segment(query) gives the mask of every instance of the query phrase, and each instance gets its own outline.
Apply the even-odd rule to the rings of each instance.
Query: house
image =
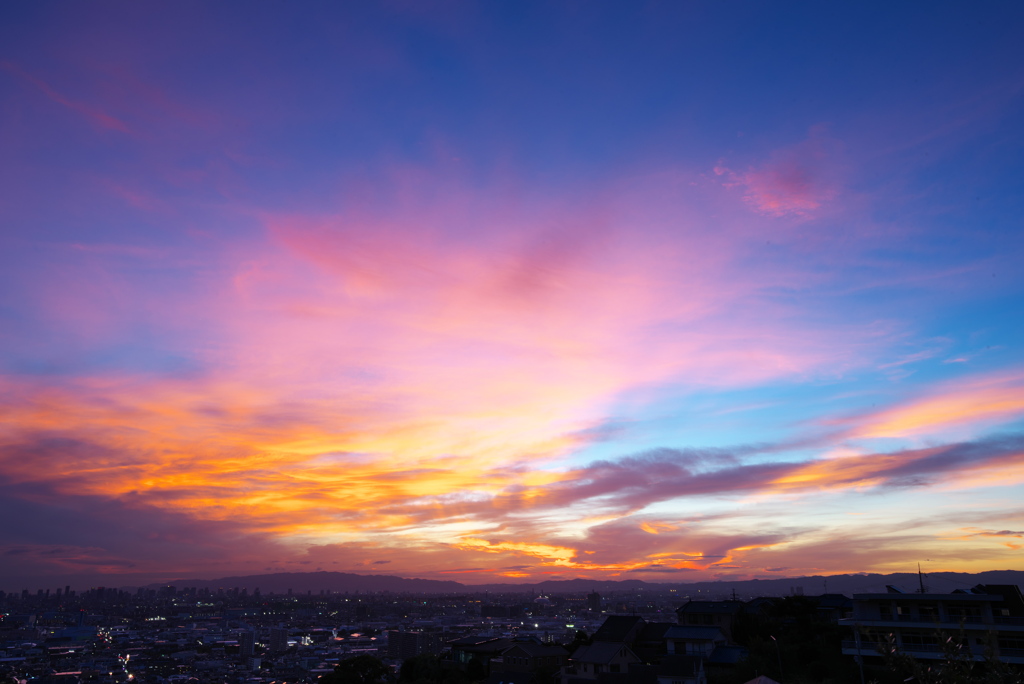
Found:
[[[602,674],[619,674],[628,672],[630,664],[643,662],[625,643],[596,642],[580,646],[571,656],[568,663],[562,667],[561,676],[561,684],[589,684],[598,680]]]
[[[670,628],[677,626],[673,623],[661,622],[647,622],[636,635],[631,646],[634,652],[644,661],[650,663],[659,662],[667,653],[667,646],[665,635]]]
[[[666,631],[665,636],[668,655],[676,654],[708,658],[718,646],[725,646],[728,642],[720,627],[709,627],[677,625]]]
[[[535,674],[531,672],[492,671],[486,681],[486,684],[536,684]]]
[[[643,618],[636,616],[612,615],[607,617],[592,637],[592,642],[605,642],[624,643],[632,646],[647,623]]]
[[[559,644],[544,644],[534,641],[517,641],[501,653],[500,666],[497,659],[492,660],[492,671],[499,671],[508,673],[520,672],[556,671],[568,662],[569,652]]]
[[[452,662],[461,669],[465,669],[471,661],[479,661],[484,668],[485,672],[489,673],[491,660],[500,657],[502,653],[510,648],[514,643],[508,639],[491,637],[480,637],[468,636],[448,642],[452,655]]]
[[[716,627],[720,629],[727,640],[731,640],[732,628],[736,618],[744,610],[745,604],[741,601],[736,600],[716,601],[691,601],[676,610],[679,625],[693,626]]]
[[[811,597],[816,603],[818,615],[824,621],[836,623],[841,619],[851,617],[853,606],[853,600],[842,594],[832,594],[825,594],[815,597]]]
[[[704,661],[701,657],[682,655],[670,655],[665,658],[659,667],[657,678],[659,684],[706,684],[707,680],[704,668]]]

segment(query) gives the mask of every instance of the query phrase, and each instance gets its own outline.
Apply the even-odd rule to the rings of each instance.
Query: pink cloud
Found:
[[[393,170],[387,196],[359,202],[343,195],[336,213],[268,212],[245,207],[238,212],[258,220],[266,232],[228,242],[202,241],[209,253],[193,254],[192,277],[162,288],[135,282],[120,260],[149,257],[145,251],[105,244],[66,251],[69,263],[51,263],[40,304],[69,340],[86,346],[124,337],[124,323],[147,327],[168,353],[185,350],[196,367],[187,374],[99,373],[61,380],[10,377],[3,380],[6,412],[0,431],[6,451],[0,470],[18,485],[49,483],[55,490],[114,500],[206,522],[240,524],[249,532],[293,549],[299,540],[404,548],[403,535],[419,534],[425,557],[458,547],[463,567],[504,567],[527,559],[545,572],[659,570],[648,553],[587,564],[585,550],[538,527],[524,527],[519,539],[495,533],[534,511],[559,511],[576,522],[588,516],[571,506],[580,501],[620,514],[683,495],[756,493],[807,466],[720,464],[706,473],[669,458],[635,464],[611,461],[576,471],[552,470],[554,462],[576,451],[617,400],[645,401],[662,386],[733,388],[864,364],[862,330],[818,325],[771,293],[819,276],[749,261],[747,221],[708,232],[672,186],[613,187],[572,201],[471,188],[449,176],[432,183],[420,169]],[[725,557],[770,539],[726,535],[730,540],[702,552]],[[846,484],[819,476],[817,483],[786,485],[786,492]]]
[[[794,146],[775,151],[767,161],[742,172],[734,171],[720,163],[713,169],[715,174],[725,178],[725,186],[740,188],[744,191],[743,200],[758,213],[776,217],[794,216],[807,217],[817,214],[820,209],[836,200],[840,191],[838,176],[837,143],[827,137],[821,128],[812,129],[809,139]]]
[[[799,276],[746,266],[743,238],[705,234],[686,217],[664,233],[629,229],[635,218],[609,203],[523,203],[471,193],[449,179],[444,193],[421,193],[423,179],[414,173],[409,185],[397,174],[397,200],[387,209],[345,211],[334,215],[262,214],[268,238],[231,243],[203,260],[203,282],[179,282],[174,289],[138,289],[109,253],[89,249],[77,263],[54,265],[44,304],[68,335],[95,341],[108,332],[116,338],[125,314],[138,325],[143,321],[173,349],[193,337],[204,340],[193,352],[207,373],[186,383],[155,381],[143,391],[155,407],[170,404],[179,415],[193,415],[200,404],[219,405],[240,429],[251,430],[249,415],[294,415],[321,435],[307,442],[335,450],[429,455],[486,453],[506,461],[526,454],[553,455],[574,447],[576,439],[565,437],[601,421],[605,407],[623,393],[679,381],[697,386],[739,386],[856,363],[857,337],[797,322],[783,304],[760,295],[778,282],[792,284]],[[677,202],[655,192],[645,197],[628,197],[630,207]]]

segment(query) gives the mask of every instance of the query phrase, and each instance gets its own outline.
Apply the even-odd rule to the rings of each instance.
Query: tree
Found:
[[[340,662],[331,673],[322,676],[318,684],[380,684],[391,679],[391,669],[377,658],[369,655],[360,655]]]
[[[468,678],[472,681],[481,681],[487,677],[487,669],[483,662],[478,657],[473,657],[467,664],[465,671]]]
[[[430,682],[441,682],[441,664],[436,656],[428,654],[420,654],[404,661],[399,671],[399,681],[403,683]]]
[[[591,640],[584,630],[576,630],[573,641],[565,645],[570,654],[574,653],[576,649],[583,645],[590,645]]]
[[[984,661],[975,661],[967,645],[962,624],[958,636],[951,636],[940,630],[935,637],[942,650],[942,658],[935,661],[923,662],[899,650],[893,634],[887,636],[885,645],[881,648],[887,667],[903,681],[918,684],[1024,684],[1024,673],[1009,666],[994,656],[995,635],[990,632]]]

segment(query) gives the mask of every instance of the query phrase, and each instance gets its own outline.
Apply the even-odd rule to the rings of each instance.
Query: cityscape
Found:
[[[1022,684],[1024,666],[1024,2],[753,0],[9,0],[0,4],[0,684]]]
[[[317,590],[264,592],[253,582],[331,583],[342,579],[328,572],[235,578],[245,586],[172,586],[39,590],[0,594],[0,674],[8,681],[47,684],[108,684],[190,682],[197,684],[252,684],[258,682],[486,682],[493,684],[699,684],[753,680],[855,682],[866,674],[871,681],[904,681],[913,668],[891,654],[898,652],[915,664],[945,664],[947,682],[953,666],[966,667],[975,681],[1020,681],[1024,659],[1024,596],[1015,584],[968,584],[977,577],[959,574],[927,579],[958,588],[945,593],[930,589],[919,574],[919,587],[884,584],[878,592],[808,594],[805,585],[793,585],[783,596],[745,596],[721,583],[710,587],[603,583],[605,591],[574,591],[579,582],[554,583],[546,588],[506,586],[503,591],[466,591],[458,593]],[[838,577],[870,591],[882,582],[912,579],[912,575]],[[953,652],[940,637],[956,634],[959,651]]]

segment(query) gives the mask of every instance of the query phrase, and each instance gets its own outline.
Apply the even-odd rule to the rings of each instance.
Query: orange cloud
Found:
[[[1001,374],[958,381],[934,388],[932,394],[858,419],[859,425],[853,429],[851,436],[859,438],[891,438],[941,434],[945,431],[958,428],[975,429],[989,427],[1024,416],[1024,377],[1018,374]]]
[[[130,281],[107,261],[116,250],[79,250],[116,297],[80,296],[72,273],[44,304],[75,339],[117,338],[118,308],[149,311],[155,337],[167,331],[168,347],[187,342],[194,364],[185,372],[94,373],[59,378],[22,376],[0,377],[0,476],[37,499],[77,495],[191,521],[225,526],[287,556],[316,547],[319,562],[353,564],[358,553],[415,569],[403,556],[428,559],[431,573],[451,568],[453,553],[464,567],[487,570],[528,562],[531,572],[615,574],[719,569],[784,545],[785,534],[699,533],[682,521],[652,514],[625,527],[604,527],[620,516],[638,515],[654,504],[710,496],[745,497],[890,486],[1015,465],[1020,453],[1011,445],[988,445],[990,452],[972,453],[966,446],[869,454],[839,459],[778,461],[779,447],[739,450],[663,450],[569,467],[566,460],[593,439],[618,400],[643,401],[648,389],[680,382],[686,387],[741,388],[772,379],[818,373],[856,361],[856,337],[791,322],[782,306],[759,292],[777,281],[771,272],[747,274],[734,242],[709,240],[688,224],[640,238],[608,218],[612,209],[586,206],[569,211],[546,208],[542,220],[500,203],[483,212],[455,187],[438,205],[414,196],[381,213],[356,209],[329,216],[261,214],[268,238],[227,246],[198,291],[133,292]],[[509,232],[506,222],[521,222],[527,227]]]
[[[997,540],[1004,546],[1013,550],[1018,550],[1024,548],[1024,542],[1015,542],[1010,540],[1017,539],[1024,540],[1024,530],[980,530],[976,528],[965,528],[967,534],[957,537],[954,539],[967,540],[980,537]]]

